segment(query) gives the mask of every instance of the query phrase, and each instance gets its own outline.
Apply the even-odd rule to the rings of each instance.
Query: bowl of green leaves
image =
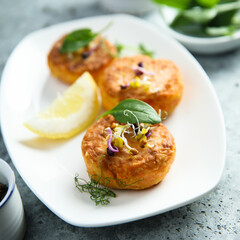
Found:
[[[191,51],[195,53],[210,54],[223,53],[240,47],[240,0],[183,0],[179,1],[175,0],[153,0],[159,7],[159,11],[155,13],[153,19],[161,28],[163,30],[170,34],[184,45]]]

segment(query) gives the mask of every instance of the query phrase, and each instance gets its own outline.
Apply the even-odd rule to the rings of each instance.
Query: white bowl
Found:
[[[15,177],[14,173],[8,164],[0,158],[0,183],[4,184],[8,186],[8,190],[5,196],[0,203],[0,239],[9,240],[19,240],[23,239],[25,232],[26,227],[24,214],[22,202],[18,189],[15,183]]]
[[[171,28],[169,26],[166,22],[164,17],[163,17],[159,11],[155,11],[148,19],[149,21],[157,25],[160,29],[180,42],[189,50],[194,53],[203,54],[209,54],[209,55],[222,53],[239,48],[240,46],[240,31],[236,32],[235,34],[231,36],[209,37],[195,37],[179,33],[179,32],[175,31]],[[164,16],[166,16],[167,12],[164,12]]]

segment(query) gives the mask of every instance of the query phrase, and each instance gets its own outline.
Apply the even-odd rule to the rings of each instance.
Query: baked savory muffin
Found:
[[[62,45],[66,36],[63,37],[54,44],[48,55],[48,65],[52,74],[52,75],[66,83],[71,84],[80,76],[86,71],[90,73],[97,82],[98,76],[101,71],[103,67],[110,63],[111,60],[115,57],[116,53],[116,48],[110,42],[100,35],[97,35],[90,43],[83,47],[81,47],[75,51],[69,52],[61,52]]]
[[[138,190],[148,188],[161,182],[169,171],[175,157],[176,149],[174,139],[168,129],[161,123],[153,126],[150,124],[124,124],[117,122],[112,115],[107,115],[99,120],[88,129],[82,141],[82,152],[89,175],[98,181],[100,175],[100,183],[116,189],[134,189]]]
[[[126,57],[113,60],[105,69],[100,77],[99,84],[102,99],[103,107],[107,110],[111,109],[117,105],[121,101],[128,98],[135,98],[150,104],[158,113],[159,109],[165,111],[169,114],[173,111],[181,99],[183,92],[183,82],[181,73],[177,66],[172,61],[163,59],[153,59],[147,56],[141,55],[130,57]]]

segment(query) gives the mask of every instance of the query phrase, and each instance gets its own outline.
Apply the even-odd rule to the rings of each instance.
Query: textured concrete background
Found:
[[[223,55],[215,56],[195,56],[209,76],[214,86],[221,103],[226,123],[227,143],[226,165],[221,182],[213,192],[193,203],[173,211],[153,217],[138,221],[110,227],[98,228],[78,228],[67,224],[57,217],[40,202],[30,190],[21,178],[12,164],[4,144],[0,135],[0,157],[7,161],[14,170],[17,178],[17,184],[22,197],[27,219],[27,230],[25,240],[42,239],[112,239],[153,239],[222,239],[227,240],[240,239],[240,177],[239,179],[240,164],[240,49]],[[105,13],[95,1],[67,0],[0,0],[0,76],[8,57],[13,49],[24,36],[33,31],[56,23],[88,16],[100,15]]]

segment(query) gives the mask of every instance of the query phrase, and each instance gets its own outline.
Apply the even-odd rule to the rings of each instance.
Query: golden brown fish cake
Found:
[[[63,37],[54,44],[48,55],[48,65],[52,74],[52,75],[66,83],[71,84],[86,71],[90,73],[97,82],[98,76],[101,71],[103,67],[110,63],[116,54],[116,49],[114,45],[113,45],[100,35],[94,39],[88,46],[80,49],[76,52],[72,53],[60,53],[60,50],[65,37]]]
[[[99,83],[103,106],[107,111],[114,107],[121,101],[128,98],[133,98],[144,101],[153,107],[158,112],[160,109],[170,114],[175,108],[180,101],[183,93],[183,82],[181,73],[177,66],[172,61],[163,59],[153,59],[147,56],[139,55],[132,57],[126,57],[113,60],[105,69],[100,77]],[[145,83],[138,87],[130,85],[135,81],[136,77],[140,79],[140,83]],[[139,65],[144,67],[142,68],[146,73],[139,75],[138,71]],[[147,79],[147,81],[143,81]]]
[[[174,139],[168,129],[162,124],[153,125],[156,127],[149,138],[156,143],[153,147],[142,146],[140,142],[135,140],[126,134],[125,137],[127,138],[129,145],[135,148],[139,152],[135,155],[131,154],[128,149],[124,144],[119,150],[119,152],[110,157],[107,153],[107,146],[106,134],[103,129],[114,125],[112,124],[117,122],[112,115],[107,115],[107,116],[99,120],[88,129],[82,141],[82,152],[88,172],[90,176],[95,175],[102,176],[102,178],[110,178],[109,187],[119,189],[133,189],[138,190],[148,188],[157,184],[163,180],[169,171],[175,157],[176,149]],[[116,179],[121,180],[124,184],[124,186],[120,184]],[[104,185],[104,181],[103,179],[99,182]]]

